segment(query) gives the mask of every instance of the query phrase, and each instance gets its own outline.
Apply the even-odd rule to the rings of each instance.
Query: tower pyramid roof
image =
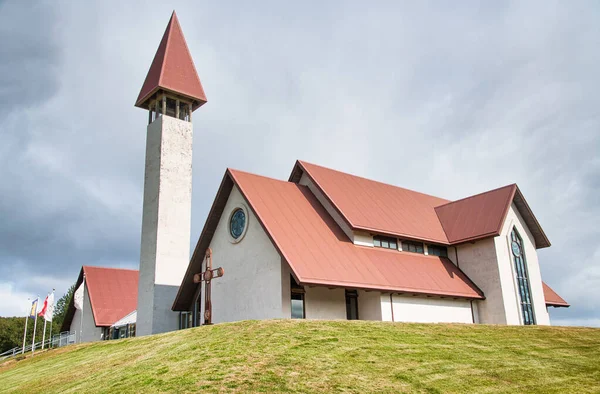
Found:
[[[135,106],[142,108],[148,108],[148,99],[160,89],[170,91],[193,100],[193,111],[204,104],[207,100],[190,53],[175,11],[173,12],[161,41],[137,99]]]

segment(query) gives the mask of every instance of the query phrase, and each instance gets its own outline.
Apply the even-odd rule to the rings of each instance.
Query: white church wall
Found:
[[[291,269],[285,260],[281,257],[281,265],[282,269],[281,280],[281,286],[282,308],[282,314],[284,318],[291,318]]]
[[[192,140],[193,134],[192,123],[167,116],[160,116],[147,127],[147,138],[141,249],[138,295],[138,314],[137,335],[144,335],[175,330],[178,326],[178,313],[171,311],[171,307],[188,265],[191,223],[192,159]]]
[[[506,324],[506,320],[505,305],[503,299],[503,293],[496,253],[496,249],[494,239],[490,238],[472,243],[467,243],[457,246],[458,258],[458,266],[484,293],[486,299],[478,302],[479,322],[486,324]],[[453,253],[449,253],[451,260],[456,263],[456,255]]]
[[[318,188],[307,175],[304,171],[298,184],[307,186],[321,204],[338,225],[348,237],[348,238],[354,242],[354,235],[352,230],[346,223],[342,217],[334,207],[329,202],[327,198],[322,194]],[[373,246],[372,240],[368,246]],[[364,241],[361,237],[359,241]]]
[[[531,291],[535,318],[538,325],[549,325],[550,322],[544,299],[541,274],[534,239],[532,235],[515,205],[511,204],[500,235],[494,239],[503,292],[504,307],[506,311],[507,324],[522,324],[522,318],[521,309],[513,257],[511,249],[511,242],[510,235],[512,230],[515,226],[523,241],[524,251]]]
[[[210,245],[213,253],[213,268],[223,267],[225,276],[212,280],[212,293],[213,323],[237,321],[248,319],[263,319],[284,318],[282,296],[282,262],[280,256],[237,187],[234,185],[217,226]],[[229,234],[229,221],[231,213],[238,207],[243,207],[246,212],[247,230],[240,242],[233,243]]]
[[[87,286],[84,293],[83,308],[83,325],[81,325],[82,314],[81,310],[76,309],[70,327],[70,332],[75,332],[76,336],[76,343],[85,342],[97,341],[101,339],[102,331],[102,327],[96,327],[88,291]]]
[[[382,316],[381,293],[376,291],[370,291],[358,290],[358,315],[360,320],[382,321]]]
[[[381,294],[381,300],[383,321],[427,323],[473,323],[473,317],[469,300],[419,297],[400,295],[393,294],[390,301],[390,294]],[[392,312],[391,302],[393,305],[393,317]]]
[[[346,311],[345,290],[341,288],[330,289],[326,287],[313,287],[305,286],[305,314],[307,319],[322,319],[329,320],[342,319],[347,320]]]

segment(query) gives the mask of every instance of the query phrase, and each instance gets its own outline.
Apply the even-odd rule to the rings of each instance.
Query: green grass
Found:
[[[78,345],[51,350],[27,359],[0,364],[0,392],[216,392],[381,392],[465,393],[510,392],[571,393],[600,392],[600,329],[583,328],[405,324],[353,321],[248,321],[203,327],[152,336]]]

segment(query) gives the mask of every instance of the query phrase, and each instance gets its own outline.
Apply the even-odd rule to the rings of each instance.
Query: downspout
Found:
[[[391,310],[391,314],[392,322],[395,322],[394,318],[393,303],[393,293],[390,293],[390,300]]]
[[[455,252],[456,264],[457,268],[461,268],[459,266],[459,261],[458,257],[457,246],[453,247],[455,248]]]
[[[473,307],[473,300],[470,300],[470,305],[471,309],[472,319],[473,324],[475,324],[474,312]]]

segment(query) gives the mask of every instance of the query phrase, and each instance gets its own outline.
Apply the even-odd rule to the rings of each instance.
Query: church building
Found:
[[[227,168],[190,260],[189,256],[191,220],[193,113],[208,102],[178,20],[173,12],[135,104],[148,112],[143,211],[139,270],[124,281],[94,271],[103,268],[83,267],[78,285],[86,273],[89,311],[84,310],[84,340],[95,340],[107,335],[126,336],[132,325],[140,336],[207,324],[248,319],[354,319],[399,322],[443,322],[523,325],[550,324],[547,307],[569,307],[568,303],[542,281],[537,249],[549,247],[551,243],[516,183],[455,201],[451,201],[297,160],[287,180],[279,180]],[[75,332],[82,319],[71,304],[64,326]],[[102,280],[117,283],[109,286],[110,296],[98,283]]]
[[[526,325],[550,323],[547,306],[566,307],[567,303],[542,282],[537,249],[549,247],[550,243],[519,188],[514,184],[455,201],[451,201],[359,177],[297,160],[287,181],[274,179],[230,169],[226,171],[173,306],[185,316],[189,325],[201,325],[204,321],[205,281],[193,276],[206,270],[206,251],[210,249],[213,264],[223,268],[223,276],[211,280],[212,323],[248,319],[302,318],[313,319],[354,319],[401,322],[446,322]]]

